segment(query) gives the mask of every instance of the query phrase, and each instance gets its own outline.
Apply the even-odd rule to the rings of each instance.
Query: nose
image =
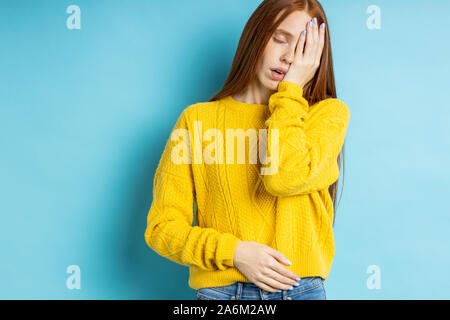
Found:
[[[294,60],[295,54],[295,48],[288,48],[286,52],[284,54],[282,58],[282,60],[288,63],[288,64],[292,64]]]

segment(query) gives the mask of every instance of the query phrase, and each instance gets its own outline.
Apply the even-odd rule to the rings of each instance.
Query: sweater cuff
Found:
[[[223,264],[232,267],[234,267],[234,253],[237,245],[239,241],[242,241],[234,235],[230,233],[224,233],[221,240],[222,244],[221,248],[219,248],[221,257],[219,257],[223,260]]]
[[[269,99],[269,110],[271,114],[271,120],[278,120],[292,118],[303,117],[308,113],[309,109],[309,104],[307,100],[303,97],[303,88],[299,85],[295,83],[286,81],[281,81],[278,85],[278,91],[271,95]],[[278,108],[279,109],[276,116],[272,116]]]
[[[286,81],[281,81],[278,86],[278,91],[288,91],[295,95],[299,97],[303,97],[303,88],[298,84],[292,82]]]

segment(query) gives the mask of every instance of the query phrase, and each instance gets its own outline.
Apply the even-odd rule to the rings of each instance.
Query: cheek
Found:
[[[270,45],[268,45],[265,49],[264,53],[263,53],[259,67],[262,72],[261,68],[262,69],[266,69],[269,68],[273,66],[274,60],[276,60],[277,54],[278,54],[276,48]]]
[[[257,73],[264,73],[264,70],[267,68],[268,64],[266,53],[265,55],[264,53],[260,60],[257,66]]]
[[[268,45],[264,53],[266,61],[270,63],[270,64],[277,63],[279,59],[283,54],[284,49],[282,46],[276,45]]]

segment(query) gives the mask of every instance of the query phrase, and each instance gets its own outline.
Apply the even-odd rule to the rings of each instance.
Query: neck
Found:
[[[249,104],[258,104],[267,105],[270,97],[275,91],[268,89],[261,84],[258,79],[257,79],[248,86],[246,90],[237,94],[233,95],[233,99],[237,101],[243,102]]]

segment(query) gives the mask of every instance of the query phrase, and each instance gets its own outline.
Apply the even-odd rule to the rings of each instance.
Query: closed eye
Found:
[[[273,38],[275,42],[280,43],[284,43],[284,42],[276,38]]]

